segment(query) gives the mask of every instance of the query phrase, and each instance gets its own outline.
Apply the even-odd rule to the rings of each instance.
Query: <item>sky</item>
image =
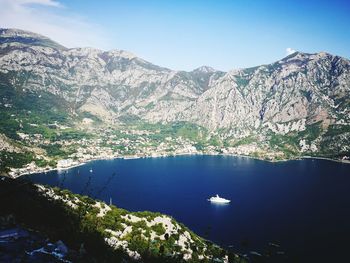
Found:
[[[350,1],[338,0],[282,0],[179,0],[175,1],[147,0],[110,0],[99,1],[77,0],[0,0],[0,27],[24,29],[45,35],[67,47],[92,47],[104,50],[119,49],[130,51],[138,56],[155,64],[177,70],[192,70],[203,65],[226,71],[238,68],[251,67],[276,61],[295,51],[314,53],[323,51],[350,58]]]

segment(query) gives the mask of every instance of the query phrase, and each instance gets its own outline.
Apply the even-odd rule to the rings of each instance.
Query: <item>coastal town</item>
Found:
[[[30,133],[18,132],[21,143],[35,152],[33,159],[21,167],[9,167],[8,176],[15,178],[28,174],[47,172],[53,170],[63,170],[82,165],[93,160],[121,158],[127,159],[144,158],[148,157],[152,158],[183,155],[225,155],[244,156],[271,161],[279,161],[287,159],[283,151],[271,150],[267,144],[266,145],[251,141],[233,145],[214,142],[212,134],[207,134],[199,127],[191,127],[181,133],[167,132],[167,127],[148,127],[143,129],[139,127],[107,127],[103,126],[90,128],[86,130],[82,129],[72,128],[68,126],[62,125],[57,123],[49,124],[45,127],[54,131],[50,138],[40,133]],[[349,157],[345,156],[337,161],[349,162]],[[224,137],[216,140],[224,141]],[[309,158],[309,156],[300,156],[299,158],[304,157]],[[31,127],[37,124],[30,124]],[[301,141],[304,145],[306,141]]]
[[[131,159],[149,157],[155,158],[169,156],[193,154],[202,154],[196,148],[190,140],[180,137],[177,138],[167,137],[164,141],[157,144],[145,135],[151,135],[146,131],[137,131],[123,130],[118,132],[118,135],[114,134],[107,134],[106,130],[100,130],[105,132],[101,133],[99,137],[74,139],[59,140],[54,142],[44,138],[41,134],[28,134],[20,133],[19,135],[24,143],[31,145],[39,145],[45,149],[45,146],[58,148],[62,152],[57,156],[50,156],[46,153],[39,154],[35,157],[45,163],[53,159],[55,166],[50,165],[40,166],[33,160],[33,161],[20,168],[11,168],[8,174],[10,177],[15,178],[27,174],[46,172],[53,170],[63,170],[84,164],[90,161],[102,159],[111,159],[118,158]]]
[[[127,159],[144,158],[149,157],[153,158],[170,156],[202,154],[215,155],[219,154],[248,156],[259,151],[259,147],[254,143],[246,145],[240,145],[236,147],[225,147],[222,145],[215,146],[208,143],[199,144],[197,139],[191,139],[185,136],[172,136],[164,133],[159,129],[150,130],[134,129],[120,129],[116,130],[111,128],[98,128],[93,137],[89,132],[78,137],[80,138],[70,138],[51,140],[45,137],[41,134],[27,134],[22,132],[18,134],[24,144],[47,150],[45,151],[39,151],[34,160],[20,168],[10,168],[8,175],[13,178],[28,174],[47,172],[53,170],[63,170],[82,165],[93,160],[121,158]],[[63,127],[56,125],[59,132],[66,131],[70,127]],[[274,153],[273,158],[278,154]]]

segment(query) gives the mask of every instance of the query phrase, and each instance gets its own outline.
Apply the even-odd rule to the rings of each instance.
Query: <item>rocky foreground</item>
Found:
[[[1,179],[0,183],[2,200],[0,214],[1,221],[0,230],[4,227],[4,223],[8,217],[24,227],[32,229],[54,240],[51,244],[52,251],[60,249],[60,257],[66,260],[89,262],[118,262],[122,261],[131,262],[245,262],[245,260],[236,254],[227,251],[209,241],[199,237],[182,224],[168,216],[157,213],[145,212],[130,212],[92,199],[86,196],[77,195],[65,190],[37,185],[24,181],[5,179]],[[41,239],[32,234],[38,241],[38,248],[31,247],[32,252],[39,249],[48,249]],[[29,237],[28,231],[11,229],[1,233],[11,232]]]

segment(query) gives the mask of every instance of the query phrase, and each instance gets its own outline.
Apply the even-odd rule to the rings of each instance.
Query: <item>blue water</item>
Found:
[[[290,258],[298,262],[335,260],[345,257],[350,240],[350,165],[322,160],[303,160],[273,163],[240,157],[210,156],[181,156],[183,157],[151,158],[127,160],[120,159],[95,161],[86,165],[71,169],[66,172],[50,172],[46,174],[29,175],[31,181],[69,189],[76,193],[86,194],[108,202],[111,197],[115,206],[134,211],[156,211],[171,215],[198,234],[227,247],[232,245],[235,250],[245,253],[252,250],[262,252],[269,242],[278,243]],[[206,200],[217,193],[221,196],[233,200],[227,205],[215,205]],[[92,168],[93,172],[88,171]]]

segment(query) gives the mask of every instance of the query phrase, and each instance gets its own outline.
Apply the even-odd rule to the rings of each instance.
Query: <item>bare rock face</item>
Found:
[[[305,127],[320,121],[323,128],[336,123],[349,124],[350,120],[350,60],[325,53],[308,54],[297,52],[272,64],[226,72],[217,71],[209,67],[201,67],[190,72],[172,70],[154,65],[128,52],[119,50],[105,51],[89,48],[81,48],[67,49],[45,37],[28,32],[10,29],[0,29],[0,80],[6,80],[15,88],[23,88],[35,91],[45,91],[60,97],[70,103],[72,112],[88,112],[108,123],[120,121],[123,116],[137,116],[145,121],[154,123],[159,122],[165,123],[179,121],[191,122],[205,127],[210,131],[224,130],[228,134],[239,137],[260,129],[280,134],[286,134],[292,131],[304,131]]]

